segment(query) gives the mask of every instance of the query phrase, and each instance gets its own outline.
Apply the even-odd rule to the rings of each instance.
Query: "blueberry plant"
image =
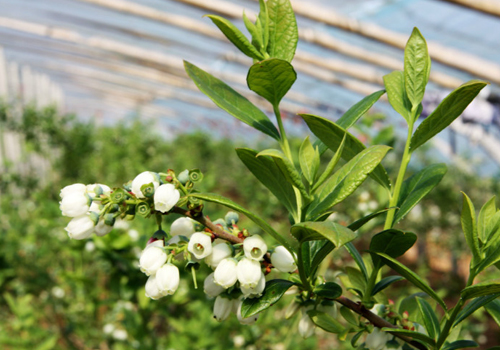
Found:
[[[66,229],[70,237],[79,239],[108,234],[117,220],[132,220],[138,216],[155,220],[159,228],[151,237],[140,258],[140,268],[148,277],[145,288],[147,296],[156,299],[175,293],[180,279],[179,265],[184,261],[186,273],[195,274],[202,263],[214,270],[205,280],[203,288],[208,297],[214,298],[214,318],[221,322],[234,313],[242,324],[254,323],[260,313],[271,307],[287,293],[295,295],[286,317],[300,312],[299,333],[305,337],[311,336],[316,326],[361,349],[407,348],[451,350],[477,346],[474,341],[460,338],[461,322],[483,307],[500,322],[500,283],[490,281],[476,282],[476,277],[488,267],[500,268],[500,213],[493,198],[486,203],[477,216],[470,198],[464,193],[461,221],[464,235],[472,256],[468,280],[455,305],[448,305],[426,281],[397,259],[416,243],[417,235],[395,227],[441,180],[447,171],[445,164],[432,164],[405,179],[405,174],[412,156],[423,145],[454,121],[487,83],[482,81],[470,81],[454,89],[426,119],[415,128],[422,109],[421,103],[429,77],[431,63],[425,39],[415,27],[404,51],[404,70],[384,75],[385,89],[363,98],[336,121],[309,114],[300,115],[317,140],[312,143],[308,135],[297,150],[291,149],[280,113],[280,102],[295,82],[297,76],[292,63],[298,40],[297,23],[289,0],[260,0],[260,12],[254,22],[243,16],[250,40],[228,20],[214,15],[207,16],[241,52],[254,60],[247,76],[248,88],[270,102],[274,111],[277,127],[265,113],[225,83],[189,62],[185,62],[186,72],[202,92],[227,113],[277,141],[279,149],[254,150],[249,148],[236,148],[237,155],[250,171],[288,211],[289,233],[279,232],[257,214],[221,195],[201,192],[196,188],[204,175],[198,170],[144,172],[125,185],[113,188],[100,184],[67,186],[61,192],[61,208],[63,215],[72,218]],[[408,131],[399,170],[393,182],[381,163],[391,148],[384,145],[366,146],[348,131],[385,93],[391,106],[406,120]],[[335,206],[345,200],[370,176],[387,192],[389,203],[380,203],[387,209],[376,211],[345,226],[337,223],[331,215]],[[318,274],[319,266],[333,251],[344,248],[351,255],[356,266],[346,266],[343,286]],[[386,288],[403,278],[422,291],[412,298],[414,308],[401,314],[383,295]],[[357,231],[372,219],[384,217],[386,221],[382,232],[372,232],[368,251],[360,253],[353,243],[358,237]],[[270,248],[262,237],[238,226],[239,214],[245,215],[276,243]],[[231,209],[224,219],[212,221],[202,211],[211,202]],[[325,168],[320,166],[320,156],[329,149],[335,153]],[[164,215],[181,214],[168,229],[162,226]],[[383,278],[384,267],[392,269],[396,273]]]

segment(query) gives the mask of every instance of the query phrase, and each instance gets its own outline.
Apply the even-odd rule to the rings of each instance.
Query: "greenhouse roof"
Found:
[[[8,62],[7,68],[9,99],[13,99],[31,89],[22,73],[40,72],[64,93],[54,94],[64,110],[77,113],[82,119],[93,119],[100,123],[112,123],[138,113],[154,121],[167,135],[195,128],[217,130],[223,135],[244,136],[248,134],[248,128],[231,119],[198,91],[183,71],[182,59],[190,61],[224,80],[270,114],[270,107],[245,87],[245,77],[252,60],[236,51],[204,14],[215,13],[230,19],[246,33],[241,16],[243,9],[250,17],[258,11],[258,0],[218,0],[44,0],[0,0],[0,45]],[[382,76],[393,70],[402,68],[404,44],[416,25],[428,41],[433,64],[429,90],[450,90],[469,79],[484,79],[491,82],[491,91],[498,94],[500,90],[500,35],[499,0],[488,1],[493,12],[489,13],[458,4],[461,0],[438,1],[434,0],[294,0],[293,4],[299,25],[300,39],[294,65],[300,76],[281,107],[298,134],[305,128],[295,115],[301,111],[336,119],[353,104],[369,93],[382,89]],[[387,102],[381,102],[375,110],[394,115]],[[19,69],[18,84],[12,82],[15,64],[31,68]],[[46,88],[37,94],[23,97],[25,101],[40,96]]]

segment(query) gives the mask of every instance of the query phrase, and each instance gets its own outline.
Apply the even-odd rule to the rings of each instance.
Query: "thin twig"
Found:
[[[386,320],[380,317],[372,312],[366,308],[363,304],[355,302],[345,297],[341,296],[335,300],[341,304],[365,318],[369,321],[375,326],[379,328],[399,328]],[[427,350],[426,346],[416,341],[412,340],[412,338],[398,333],[388,332],[393,335],[420,350]]]

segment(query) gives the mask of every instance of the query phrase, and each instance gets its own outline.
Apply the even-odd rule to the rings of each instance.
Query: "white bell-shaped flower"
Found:
[[[390,334],[382,331],[378,328],[374,328],[372,332],[373,333],[368,334],[365,341],[365,347],[371,350],[381,350],[385,347],[386,343],[390,340],[391,336]]]
[[[295,261],[291,253],[283,246],[277,246],[274,251],[271,255],[271,263],[278,271],[286,273],[290,273],[296,270],[297,268]]]
[[[84,194],[86,191],[86,185],[80,183],[76,183],[65,187],[62,190],[61,188],[60,195],[61,199],[62,199],[67,195],[71,193],[80,193]]]
[[[69,238],[80,240],[85,239],[90,237],[95,227],[93,220],[91,219],[89,215],[83,215],[74,218],[69,222],[65,229],[67,231]]]
[[[248,288],[242,285],[240,287],[242,293],[245,298],[254,298],[262,296],[263,292],[265,288],[266,282],[264,273],[261,270],[261,277],[259,280],[258,284],[253,288],[248,287]]]
[[[173,236],[181,235],[184,236],[189,237],[195,232],[195,228],[193,220],[187,217],[180,217],[173,222],[170,228],[170,235]]]
[[[158,178],[153,172],[145,171],[134,178],[131,185],[132,191],[136,196],[138,198],[145,198],[144,194],[142,193],[141,188],[144,185],[151,183],[153,183],[153,184],[155,191],[159,186],[159,180]]]
[[[226,289],[234,285],[238,279],[237,276],[237,263],[235,259],[229,258],[225,258],[227,259],[222,260],[217,267],[214,272],[214,282],[219,285]]]
[[[60,209],[63,216],[74,217],[81,216],[85,214],[89,209],[91,202],[90,197],[84,192],[75,191],[68,194],[63,197],[60,203]]]
[[[226,320],[229,316],[233,308],[234,300],[221,296],[217,296],[215,300],[213,312],[214,316],[213,317],[219,322]]]
[[[150,298],[156,300],[162,297],[163,296],[158,287],[157,280],[155,275],[151,275],[148,279],[145,286],[145,295]]]
[[[162,295],[170,295],[174,294],[178,287],[180,278],[179,273],[179,269],[174,265],[170,263],[167,263],[160,268],[156,273],[156,282],[159,290]]]
[[[106,225],[104,219],[100,219],[96,226],[95,225],[94,231],[97,236],[104,236],[111,232],[113,228],[113,226]]]
[[[259,262],[255,260],[253,260],[246,258],[244,258],[238,262],[237,267],[237,277],[241,287],[247,289],[254,288],[257,286],[262,275],[261,266]]]
[[[302,308],[302,316],[300,320],[299,319],[298,329],[299,333],[304,339],[314,335],[315,330],[316,326],[312,321],[308,314],[307,315],[307,310],[311,310],[311,306],[307,308]]]
[[[205,263],[213,269],[215,269],[218,265],[223,259],[228,258],[232,256],[232,250],[228,244],[226,243],[218,243],[220,244],[215,244],[212,248],[212,253],[205,258]]]
[[[194,255],[196,259],[203,259],[208,256],[212,253],[212,244],[211,237],[201,232],[197,232],[192,235],[188,244],[188,251]]]
[[[159,211],[163,213],[170,211],[177,203],[180,198],[180,192],[176,189],[174,185],[170,184],[163,184],[156,189],[154,195],[154,200],[155,210]]]
[[[244,318],[242,316],[241,310],[243,302],[244,301],[240,300],[238,301],[237,302],[237,310],[236,314],[239,322],[244,325],[249,325],[254,324],[257,320],[259,316],[259,314],[257,314]]]
[[[258,261],[262,260],[267,251],[267,246],[265,242],[260,235],[254,235],[246,238],[243,242],[243,248],[245,256],[249,259]]]
[[[214,278],[214,273],[211,273],[205,278],[204,283],[204,289],[205,295],[206,293],[209,298],[214,298],[216,297],[224,291],[225,291],[225,288],[215,283]]]
[[[139,265],[141,271],[148,275],[152,275],[156,274],[157,270],[164,265],[167,259],[167,255],[163,248],[159,247],[155,245],[149,244],[143,251],[140,258]],[[156,241],[157,242],[161,242],[163,245],[163,240]]]

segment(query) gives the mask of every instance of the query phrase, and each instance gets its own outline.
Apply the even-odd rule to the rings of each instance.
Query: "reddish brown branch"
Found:
[[[335,300],[368,320],[375,326],[379,328],[398,328],[398,327],[368,310],[363,304],[355,302],[345,297],[341,296]],[[427,350],[427,347],[420,343],[416,341],[412,340],[412,338],[398,333],[388,332],[393,335],[420,350]]]

